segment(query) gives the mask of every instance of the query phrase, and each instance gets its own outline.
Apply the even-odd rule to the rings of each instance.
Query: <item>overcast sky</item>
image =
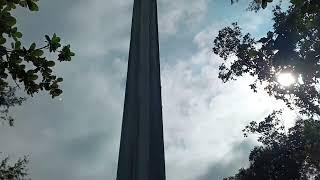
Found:
[[[64,92],[61,98],[51,99],[49,95],[42,93],[28,100],[22,107],[15,109],[13,114],[16,119],[15,128],[1,126],[0,135],[1,151],[14,158],[27,154],[30,158],[30,177],[35,180],[115,180],[116,174],[125,86],[133,0],[40,0],[40,11],[34,14],[22,9],[17,12],[19,28],[24,32],[24,42],[28,44],[32,41],[41,42],[45,34],[58,33],[65,43],[70,43],[76,55],[71,63],[60,63],[54,71],[64,77],[63,88]],[[253,139],[243,138],[241,131],[249,121],[262,119],[275,107],[275,101],[263,93],[254,94],[249,88],[250,78],[241,78],[235,82],[224,84],[218,79],[218,66],[223,61],[213,54],[212,50],[214,38],[217,34],[218,30],[236,21],[246,31],[258,36],[265,34],[271,28],[271,8],[257,13],[245,11],[249,0],[243,0],[239,3],[231,6],[229,0],[158,0],[163,106],[166,166],[167,180],[218,180],[233,174],[248,163],[248,154],[255,143]]]

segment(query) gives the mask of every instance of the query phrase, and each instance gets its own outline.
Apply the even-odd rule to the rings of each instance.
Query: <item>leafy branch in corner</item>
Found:
[[[274,20],[273,29],[268,32],[265,36],[257,40],[252,37],[249,33],[243,34],[241,29],[236,22],[232,26],[223,28],[215,39],[213,51],[226,61],[220,65],[219,78],[225,82],[236,79],[247,74],[255,78],[250,87],[256,92],[259,85],[263,87],[269,95],[273,96],[277,99],[283,100],[291,109],[297,107],[300,111],[300,113],[309,116],[320,116],[320,93],[317,85],[320,79],[319,67],[320,69],[320,53],[320,41],[319,37],[320,33],[320,1],[316,0],[305,1],[303,0],[291,0],[291,5],[287,11],[283,11],[280,6],[276,6],[273,11],[274,15],[273,20]],[[295,83],[288,87],[282,86],[277,80],[279,73],[291,73],[296,79]],[[230,60],[231,55],[235,60]]]
[[[28,172],[27,166],[26,166],[29,161],[27,157],[25,155],[25,157],[18,159],[15,163],[11,164],[9,160],[10,160],[9,157],[7,157],[1,160],[0,163],[0,180],[27,180],[25,177],[28,175],[27,170]]]
[[[39,11],[37,0],[0,0],[0,96],[0,107],[4,110],[0,112],[6,114],[0,118],[5,119],[12,123],[13,119],[7,115],[9,107],[16,105],[20,105],[25,98],[20,97],[16,97],[16,92],[17,88],[25,91],[28,95],[32,96],[40,91],[47,91],[53,98],[62,94],[62,90],[60,88],[60,84],[63,80],[63,78],[56,75],[53,71],[56,62],[70,61],[75,54],[70,48],[70,45],[61,45],[61,38],[55,34],[51,36],[45,35],[44,46],[38,46],[35,42],[28,46],[22,45],[21,39],[23,35],[16,26],[17,22],[16,18],[12,15],[12,11],[18,7],[28,8],[31,11]],[[45,55],[52,54],[56,55],[57,59],[50,59]]]

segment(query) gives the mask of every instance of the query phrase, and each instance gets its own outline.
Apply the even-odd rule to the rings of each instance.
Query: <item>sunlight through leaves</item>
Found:
[[[280,73],[279,75],[278,73],[277,79],[278,83],[282,85],[283,86],[288,87],[292,85],[296,82],[296,79],[292,73]]]

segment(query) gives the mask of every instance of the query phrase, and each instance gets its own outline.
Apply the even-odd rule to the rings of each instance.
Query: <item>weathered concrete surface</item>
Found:
[[[125,100],[122,127],[120,148],[118,164],[117,180],[165,180],[165,162],[164,155],[163,130],[161,96],[160,71],[159,52],[158,27],[157,16],[157,4],[156,0],[135,0],[134,3],[130,46],[128,66]]]

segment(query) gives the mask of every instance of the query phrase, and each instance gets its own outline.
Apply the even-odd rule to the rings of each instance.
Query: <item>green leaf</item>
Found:
[[[5,43],[6,41],[6,39],[4,37],[0,36],[0,45]]]
[[[32,50],[34,50],[36,48],[36,44],[34,43],[32,43],[29,49]]]
[[[4,72],[0,74],[0,77],[3,78],[7,78],[8,76],[8,74]]]
[[[33,51],[32,54],[32,55],[37,56],[42,56],[44,52],[40,49],[37,49]]]
[[[57,89],[59,87],[58,84],[55,83],[51,85],[52,90],[53,89]]]
[[[24,64],[20,64],[22,65],[19,65],[21,69],[25,69],[25,65]]]
[[[55,62],[53,61],[48,61],[47,64],[49,67],[53,67],[55,64]]]
[[[4,18],[7,23],[8,26],[12,26],[16,24],[16,19],[14,17],[10,16],[9,16],[5,18]]]
[[[50,42],[49,43],[49,49],[51,53],[53,51],[54,52],[60,47],[61,47],[60,41],[60,37],[56,36],[56,34],[54,34]]]
[[[22,59],[20,58],[18,58],[14,61],[19,64],[22,62]]]
[[[7,12],[11,10],[12,9],[8,6],[7,6],[3,9],[4,13],[6,11]]]
[[[73,56],[76,54],[70,51],[70,45],[66,45],[68,46],[64,46],[61,51],[59,55],[58,56],[58,60],[61,61],[71,61],[71,56]]]
[[[25,1],[21,1],[19,2],[20,6],[25,7],[27,7],[27,2]]]
[[[52,43],[59,43],[61,39],[59,38],[61,37],[56,36],[55,32],[52,38]]]
[[[29,10],[34,11],[38,11],[39,9],[36,3],[31,0],[27,0],[27,3]]]
[[[60,95],[60,93],[61,95],[63,91],[60,89],[55,89],[51,91],[51,94],[53,98]]]
[[[62,82],[63,80],[63,78],[57,78],[57,82]]]
[[[267,1],[265,0],[263,1],[262,2],[262,7],[264,10],[267,6]]]
[[[5,47],[4,46],[0,46],[0,57],[4,55],[6,55],[7,51]]]
[[[13,33],[17,32],[17,27],[13,27],[12,29],[11,27],[11,32]]]
[[[20,49],[21,45],[21,42],[20,41],[16,41],[15,44],[15,49]]]
[[[20,32],[15,32],[13,35],[18,38],[21,38],[22,37],[22,33]]]
[[[50,89],[50,87],[48,86],[44,86],[44,89],[47,91],[51,90]]]
[[[46,40],[49,42],[51,42],[51,40],[49,36],[47,35],[45,35]]]
[[[32,79],[33,81],[38,79],[38,76],[35,74],[34,73],[31,77],[31,81]]]

